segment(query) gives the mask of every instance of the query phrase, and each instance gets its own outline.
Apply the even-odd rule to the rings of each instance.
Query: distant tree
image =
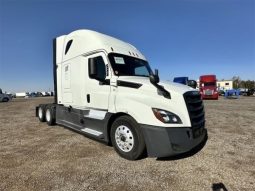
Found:
[[[242,79],[238,76],[234,76],[233,78],[232,76],[233,84],[233,88],[236,89],[240,88],[249,89],[254,89],[255,87],[255,81],[253,80],[248,80],[244,81],[246,80],[240,80]]]
[[[254,85],[255,82],[250,80],[248,80],[245,82],[245,86],[247,86],[244,88],[251,89],[255,88],[255,83]]]
[[[233,88],[236,89],[240,88],[241,80],[242,79],[238,76],[233,76],[235,77],[232,77],[233,84]]]
[[[240,86],[238,87],[242,88],[246,88],[246,82],[245,81],[241,81],[240,84]]]

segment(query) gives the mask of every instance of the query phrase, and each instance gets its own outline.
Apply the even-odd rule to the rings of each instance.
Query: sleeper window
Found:
[[[72,44],[73,40],[69,40],[66,46],[65,51],[65,53],[66,55],[69,50]]]

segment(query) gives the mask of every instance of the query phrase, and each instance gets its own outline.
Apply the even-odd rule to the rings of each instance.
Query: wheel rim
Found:
[[[115,132],[115,137],[116,143],[119,149],[125,152],[127,152],[131,151],[134,145],[134,137],[131,131],[127,126],[122,125],[118,127],[117,128]]]
[[[42,108],[39,108],[39,110],[38,114],[40,119],[42,119],[43,115],[43,113]]]
[[[48,108],[46,111],[46,120],[49,122],[51,118],[50,110]]]

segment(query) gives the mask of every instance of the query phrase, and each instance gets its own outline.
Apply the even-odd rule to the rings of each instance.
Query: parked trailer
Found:
[[[157,70],[153,73],[145,57],[135,47],[130,44],[109,36],[94,31],[86,30],[79,30],[66,35],[60,36],[53,41],[54,57],[53,67],[54,75],[54,83],[55,99],[53,104],[40,104],[36,109],[36,114],[41,122],[46,121],[48,125],[58,124],[69,128],[74,129],[78,132],[102,141],[108,144],[111,143],[119,155],[127,159],[132,160],[138,159],[147,151],[148,156],[157,157],[165,157],[189,151],[203,142],[207,141],[207,131],[205,127],[205,123],[203,103],[199,92],[188,87],[168,82],[160,82]]]
[[[18,92],[20,93],[16,93],[15,96],[17,98],[24,98],[30,95],[29,94],[28,92]]]

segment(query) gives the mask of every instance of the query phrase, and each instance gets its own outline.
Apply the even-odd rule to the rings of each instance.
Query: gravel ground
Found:
[[[209,100],[205,101],[206,119],[209,139],[207,143],[201,151],[191,156],[177,159],[171,158],[163,160],[152,158],[147,158],[137,161],[130,161],[120,158],[112,147],[102,144],[59,126],[49,127],[44,123],[40,123],[35,116],[35,105],[52,102],[52,98],[15,99],[8,103],[0,103],[0,190],[22,191],[39,190],[107,190],[111,191],[118,190],[146,191],[167,190],[205,191],[228,190],[255,190],[255,97],[243,97],[236,100],[227,100],[223,98],[217,101]]]

